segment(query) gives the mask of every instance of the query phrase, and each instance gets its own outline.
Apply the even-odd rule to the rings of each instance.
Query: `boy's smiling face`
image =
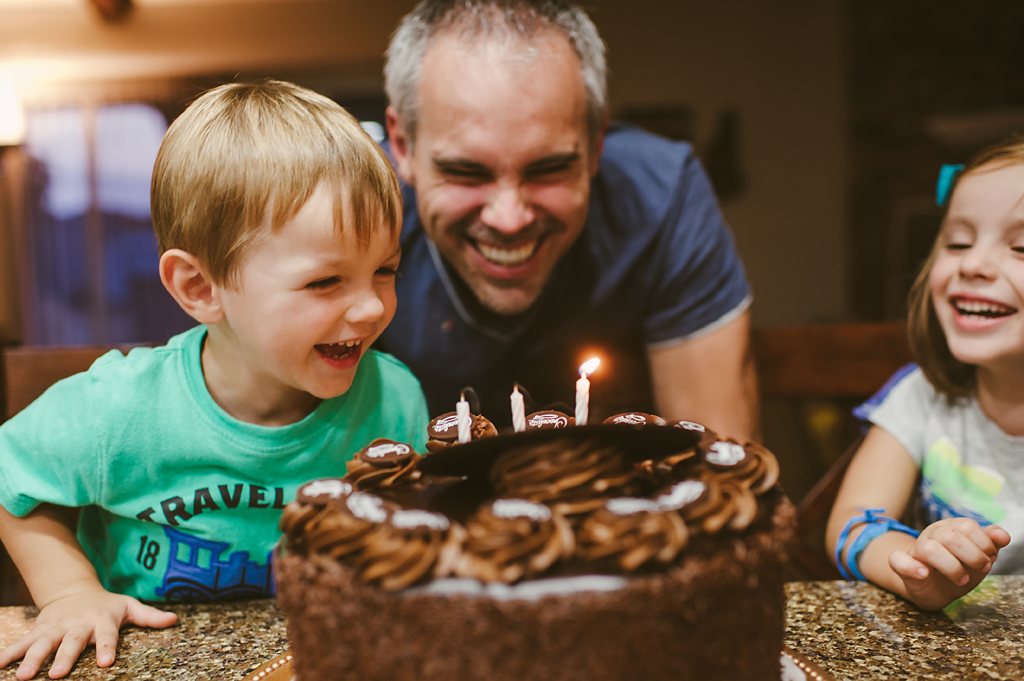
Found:
[[[394,279],[401,255],[397,240],[391,238],[383,224],[370,243],[358,243],[351,229],[338,230],[334,222],[333,197],[322,184],[295,216],[274,233],[265,233],[246,250],[234,284],[214,287],[224,319],[211,328],[203,353],[204,375],[213,398],[231,414],[243,420],[266,425],[279,425],[299,420],[321,400],[344,394],[351,386],[359,360],[393,318],[396,306]]]

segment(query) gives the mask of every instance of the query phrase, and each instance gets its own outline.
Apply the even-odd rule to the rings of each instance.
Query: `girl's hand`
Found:
[[[1006,531],[994,524],[983,528],[975,521],[967,518],[951,518],[939,521],[927,527],[908,551],[894,551],[888,558],[890,567],[903,582],[909,599],[924,610],[938,610],[974,589],[989,572],[998,555],[998,551],[1009,543],[1010,537]]]
[[[50,655],[57,652],[48,674],[52,680],[66,676],[88,643],[96,646],[97,666],[108,667],[113,664],[120,627],[126,624],[157,628],[168,627],[176,621],[177,615],[145,605],[131,597],[113,594],[93,585],[77,589],[70,589],[54,598],[41,609],[31,632],[0,652],[0,669],[19,658],[24,658],[16,673],[17,680],[31,679]]]

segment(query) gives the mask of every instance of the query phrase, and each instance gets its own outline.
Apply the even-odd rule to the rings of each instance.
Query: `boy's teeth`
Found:
[[[981,301],[973,301],[957,300],[953,302],[955,308],[960,314],[976,315],[986,317],[999,317],[1008,315],[1016,312],[1013,308],[996,303]]]
[[[317,346],[325,355],[333,359],[338,359],[352,353],[356,347],[360,346],[360,341],[345,341],[337,343],[325,344]]]
[[[493,246],[478,242],[476,245],[479,252],[489,261],[495,264],[508,267],[521,265],[529,260],[534,255],[539,241],[535,240],[515,248],[502,248]]]

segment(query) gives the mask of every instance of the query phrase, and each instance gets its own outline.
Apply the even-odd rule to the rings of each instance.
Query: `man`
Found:
[[[475,388],[482,412],[499,426],[510,424],[509,394],[516,383],[530,395],[527,410],[558,405],[571,414],[577,366],[593,355],[605,361],[591,379],[591,423],[622,410],[647,410],[669,419],[691,419],[738,438],[759,438],[757,387],[749,341],[749,288],[708,182],[690,147],[607,122],[604,45],[584,11],[556,0],[425,0],[402,22],[389,47],[385,72],[390,152],[406,185],[398,314],[381,341],[420,377],[433,415],[452,410],[464,386]]]

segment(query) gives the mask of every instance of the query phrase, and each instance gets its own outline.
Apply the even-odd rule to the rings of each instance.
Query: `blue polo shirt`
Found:
[[[633,410],[654,411],[646,351],[696,338],[737,318],[750,304],[750,291],[742,266],[708,180],[689,144],[672,142],[630,127],[613,124],[608,130],[597,176],[592,181],[588,217],[583,233],[559,263],[533,308],[521,315],[500,318],[480,308],[472,294],[440,256],[424,232],[412,187],[404,187],[401,277],[397,280],[398,312],[378,342],[408,366],[421,381],[432,416],[453,410],[462,389],[472,387],[479,398],[481,412],[500,427],[511,424],[509,396],[516,382],[528,393],[527,410],[556,407],[572,415],[578,364],[593,355],[603,357],[603,366],[591,377],[591,424],[613,413]]]

